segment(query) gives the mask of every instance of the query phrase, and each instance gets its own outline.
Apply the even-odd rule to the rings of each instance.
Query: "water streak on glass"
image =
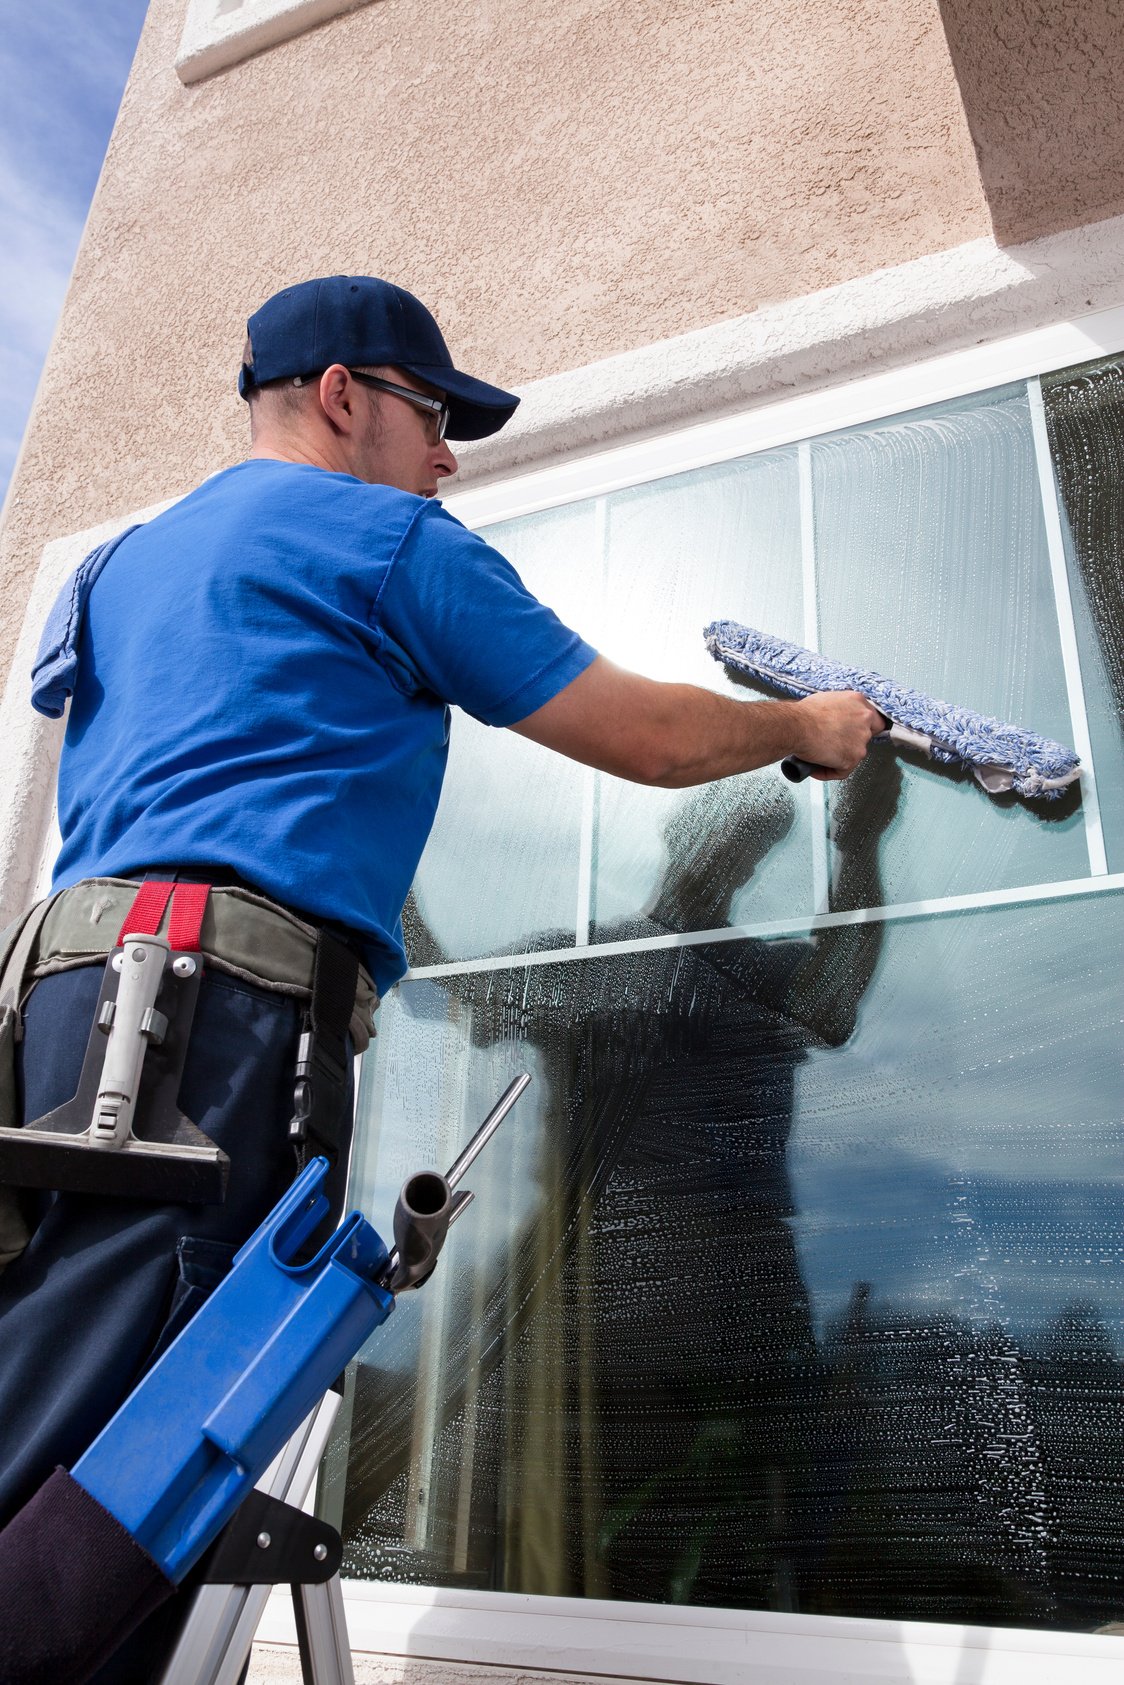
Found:
[[[407,952],[413,966],[438,963],[496,952],[517,953],[573,945],[584,769],[508,731],[486,727],[458,710],[453,715],[449,764],[438,814],[404,916]],[[588,615],[589,578],[598,569],[593,506],[586,504],[505,523],[482,532],[513,564],[529,588],[583,635]]]
[[[949,701],[1068,743],[1071,731],[1028,403],[1022,386],[944,405],[813,442],[812,461],[820,631],[824,653],[855,666],[867,666],[930,696]],[[965,770],[938,770],[936,764],[905,754],[898,811],[882,852],[883,897],[901,902],[1087,875],[1088,863],[1077,788],[1059,802],[1030,804],[1014,796],[989,798]],[[834,907],[856,905],[836,863],[831,893]]]
[[[791,448],[637,487],[608,498],[607,583],[600,647],[613,659],[654,678],[697,684],[751,700],[706,653],[701,629],[715,618],[735,618],[800,642],[803,624],[797,452]],[[742,922],[806,914],[812,905],[810,806],[803,791],[797,800],[775,767],[698,790],[659,790],[607,778],[598,780],[593,940],[610,941],[641,934],[712,929]]]
[[[1124,367],[1119,358],[1042,378],[1044,406],[1063,515],[1062,524],[1098,788],[1110,872],[1124,866],[1124,502]]]

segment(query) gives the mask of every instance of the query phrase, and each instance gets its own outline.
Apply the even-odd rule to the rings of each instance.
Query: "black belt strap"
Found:
[[[333,1163],[337,1160],[347,1122],[345,1111],[349,1070],[348,1037],[358,981],[359,959],[342,941],[321,928],[317,936],[310,1003],[299,1044],[294,1096],[295,1110],[289,1130],[301,1169],[312,1156],[322,1153]]]

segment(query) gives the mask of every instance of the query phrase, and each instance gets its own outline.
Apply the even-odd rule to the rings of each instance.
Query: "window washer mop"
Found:
[[[1055,799],[1080,776],[1079,757],[1070,749],[1049,739],[955,705],[928,697],[871,671],[854,668],[733,621],[713,621],[703,633],[714,659],[756,678],[773,689],[797,697],[832,691],[860,692],[881,712],[885,729],[875,739],[915,749],[944,764],[968,766],[981,786],[992,795],[1014,790],[1022,796]],[[804,760],[786,756],[781,768],[792,781],[799,781],[817,769]]]

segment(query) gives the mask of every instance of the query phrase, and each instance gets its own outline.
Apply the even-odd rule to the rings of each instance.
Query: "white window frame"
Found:
[[[871,1685],[1117,1685],[1124,1656],[1124,1636],[702,1609],[347,1581],[344,1589],[352,1646],[358,1652],[518,1669],[522,1678],[555,1673],[719,1685],[805,1685],[811,1680]],[[469,526],[482,526],[786,444],[1124,352],[1124,308],[1116,308],[756,409],[453,494],[445,505]],[[33,894],[49,843],[62,722],[46,722],[27,708],[27,678],[44,618],[69,569],[92,547],[134,521],[149,519],[175,499],[46,545],[0,708],[0,780],[13,798],[0,816],[0,925],[21,910]],[[1090,843],[1090,878],[841,915],[821,914],[799,926],[802,931],[848,918],[915,917],[940,911],[1100,893],[1124,887],[1124,875],[1097,871]],[[258,1635],[263,1642],[297,1643],[287,1590],[272,1597]],[[1051,528],[1052,474],[1046,477],[1038,454],[1055,590],[1061,532]],[[491,963],[468,961],[412,973],[460,972]],[[518,956],[520,965],[575,956],[571,948],[560,955]],[[738,939],[746,930],[717,933],[721,939]]]
[[[1118,1685],[1124,1656],[1124,1636],[1090,1634],[726,1610],[345,1582],[343,1588],[351,1650],[421,1663],[416,1678],[426,1679],[425,1662],[511,1669],[521,1684],[563,1674],[567,1683],[583,1676],[635,1685],[647,1680],[679,1685],[1043,1685]],[[257,1632],[257,1642],[296,1646],[297,1636],[288,1587],[273,1592]],[[393,1676],[410,1680],[412,1670]]]
[[[175,62],[176,73],[184,84],[193,84],[346,12],[368,4],[371,0],[189,0],[188,11]]]

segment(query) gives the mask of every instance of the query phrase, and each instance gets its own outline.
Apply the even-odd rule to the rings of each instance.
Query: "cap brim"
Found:
[[[397,363],[403,370],[429,383],[444,393],[449,401],[449,421],[446,437],[458,441],[478,440],[498,432],[512,417],[520,401],[519,396],[447,367]]]

